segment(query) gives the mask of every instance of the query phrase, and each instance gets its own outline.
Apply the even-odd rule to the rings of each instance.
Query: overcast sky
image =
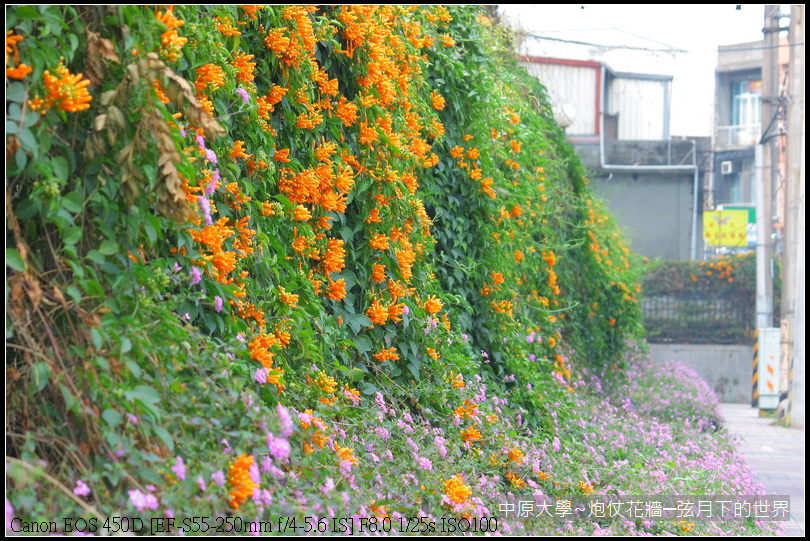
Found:
[[[739,10],[733,4],[707,5],[643,4],[637,5],[546,4],[541,5],[499,5],[499,11],[511,25],[518,25],[531,34],[566,41],[570,43],[528,37],[524,43],[524,53],[558,57],[570,52],[572,57],[582,56],[583,51],[594,59],[605,61],[615,70],[674,75],[671,126],[672,135],[710,136],[715,72],[718,46],[761,40],[764,15],[764,5],[741,5]],[[634,47],[636,51],[599,49],[598,45]],[[659,50],[675,49],[687,52],[655,52]],[[586,42],[593,45],[573,45],[571,41]]]

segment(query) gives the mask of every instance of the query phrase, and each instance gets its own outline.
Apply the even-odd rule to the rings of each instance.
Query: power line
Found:
[[[587,42],[542,36],[532,33],[527,33],[526,35],[535,39],[582,45],[590,46],[608,50],[631,50],[649,52],[676,53],[685,53],[689,51],[674,48],[662,49],[658,49],[621,45],[606,45]]]

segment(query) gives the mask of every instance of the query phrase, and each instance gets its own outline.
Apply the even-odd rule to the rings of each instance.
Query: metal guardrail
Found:
[[[761,135],[761,124],[751,124],[749,125],[725,126],[719,126],[717,129],[717,146],[724,148],[754,146],[759,142]]]
[[[648,341],[652,343],[702,343],[725,344],[745,344],[750,343],[755,320],[755,312],[753,303],[746,299],[732,300],[710,296],[692,295],[678,296],[656,296],[643,298],[641,304]]]
[[[615,166],[637,166],[641,167],[648,166],[689,166],[694,164],[693,147],[693,141],[663,140],[653,141],[605,140],[605,163]]]

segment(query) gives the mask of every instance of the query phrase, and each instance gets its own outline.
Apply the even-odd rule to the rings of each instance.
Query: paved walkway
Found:
[[[756,472],[756,480],[764,486],[768,494],[783,495],[790,495],[791,522],[785,523],[785,535],[804,537],[805,530],[805,433],[803,429],[795,429],[776,426],[773,419],[759,417],[758,410],[745,404],[722,403],[719,408],[729,432],[739,435],[742,441],[737,449],[745,456],[747,464]]]

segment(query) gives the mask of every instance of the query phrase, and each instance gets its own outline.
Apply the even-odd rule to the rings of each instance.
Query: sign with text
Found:
[[[744,209],[726,209],[713,211],[703,211],[703,233],[706,246],[746,247],[748,245],[749,213]]]

